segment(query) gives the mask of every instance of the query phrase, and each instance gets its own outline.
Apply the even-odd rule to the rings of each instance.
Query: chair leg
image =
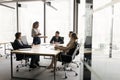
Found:
[[[65,79],[67,79],[66,68],[66,66],[68,65],[64,64],[64,69],[65,75]]]
[[[21,69],[19,68],[25,67],[29,67],[29,62],[28,64],[29,60],[25,60],[25,65],[22,60],[21,63],[16,66],[16,72],[17,72]],[[29,70],[30,70],[30,69],[29,68]]]
[[[79,74],[70,67],[68,67],[69,64],[64,63],[62,68],[60,67],[57,68],[58,71],[64,71],[65,77],[64,75],[64,79],[67,79],[67,72],[70,71],[74,72],[75,73],[75,77],[76,76]]]
[[[71,62],[77,65],[77,69],[78,67],[79,69],[80,63],[78,64],[76,60],[75,62]]]
[[[2,57],[1,53],[0,56],[1,57]]]
[[[67,79],[67,73],[65,72],[70,71],[71,71],[75,73],[75,77],[76,76],[79,74],[71,68],[67,69],[68,64],[64,64],[64,69],[65,75],[65,79]]]
[[[75,73],[75,77],[76,76],[79,74],[77,72],[71,69],[71,71]]]
[[[16,71],[17,73],[20,69],[21,68],[23,67],[22,64],[18,64],[16,67]]]

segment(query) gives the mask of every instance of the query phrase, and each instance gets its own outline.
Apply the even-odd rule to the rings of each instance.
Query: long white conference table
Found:
[[[54,49],[54,45],[50,44],[41,44],[39,45],[33,45],[31,49],[29,48],[22,49],[16,50],[11,51],[11,79],[17,78],[21,78],[19,77],[15,77],[13,74],[14,70],[13,72],[13,60],[12,55],[15,54],[19,54],[17,53],[22,54],[33,54],[31,55],[35,54],[33,55],[47,56],[52,56],[54,59],[54,64],[56,60],[56,56],[59,54],[60,50],[56,50]],[[56,68],[55,70],[56,66],[54,66],[54,80],[56,80]],[[35,79],[29,79],[32,80],[37,80]],[[22,79],[24,79],[23,77]],[[39,78],[39,80],[40,80],[40,79]]]

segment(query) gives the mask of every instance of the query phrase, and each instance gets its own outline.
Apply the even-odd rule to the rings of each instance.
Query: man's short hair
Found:
[[[16,40],[17,39],[21,36],[21,32],[17,32],[15,35]]]
[[[58,31],[55,32],[58,34],[60,34],[60,32]]]

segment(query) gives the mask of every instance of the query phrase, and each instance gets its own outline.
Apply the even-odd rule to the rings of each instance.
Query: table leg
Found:
[[[54,60],[54,80],[56,80],[56,56],[53,56]]]
[[[4,44],[4,52],[6,55],[6,44]]]
[[[11,54],[11,80],[12,80],[13,76],[13,63],[12,52]]]
[[[0,54],[0,57],[2,57],[2,54]],[[2,48],[1,46],[0,48]],[[0,43],[0,45],[1,45],[1,44]]]
[[[4,45],[4,52],[7,60],[7,56],[8,56],[6,52],[6,42]]]

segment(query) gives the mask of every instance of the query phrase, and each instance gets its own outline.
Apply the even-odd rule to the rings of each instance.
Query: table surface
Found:
[[[0,44],[6,44],[11,42],[5,41],[0,41]]]
[[[56,45],[48,44],[41,44],[39,45],[33,45],[32,48],[27,48],[16,50],[11,51],[11,53],[13,53],[18,54],[16,53],[23,54],[35,54],[39,55],[52,56],[56,55],[61,51],[59,50],[55,50],[54,47]]]

